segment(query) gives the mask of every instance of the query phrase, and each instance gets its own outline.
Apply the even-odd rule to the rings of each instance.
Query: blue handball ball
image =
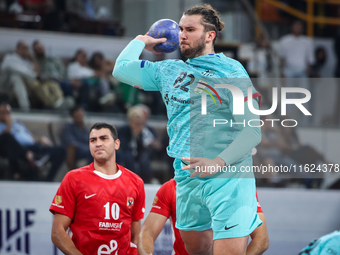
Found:
[[[168,38],[166,42],[155,45],[154,50],[158,52],[165,53],[169,53],[174,51],[179,48],[179,28],[178,24],[174,21],[169,19],[162,19],[157,21],[150,27],[149,32],[149,36],[153,37],[154,38],[164,38],[162,37]]]

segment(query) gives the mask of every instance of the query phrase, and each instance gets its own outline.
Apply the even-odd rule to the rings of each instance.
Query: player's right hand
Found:
[[[148,33],[145,35],[139,35],[134,39],[136,40],[140,40],[144,42],[145,44],[145,49],[155,54],[162,54],[154,50],[154,46],[157,44],[166,42],[167,39],[165,38],[161,38],[157,39],[152,37],[148,35]]]

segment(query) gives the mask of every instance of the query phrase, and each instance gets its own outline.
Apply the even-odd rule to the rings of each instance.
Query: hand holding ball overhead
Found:
[[[148,35],[154,38],[161,38],[165,37],[168,41],[155,45],[154,50],[161,53],[170,53],[174,51],[179,48],[179,28],[178,24],[174,21],[169,19],[162,19],[157,21],[149,28]]]

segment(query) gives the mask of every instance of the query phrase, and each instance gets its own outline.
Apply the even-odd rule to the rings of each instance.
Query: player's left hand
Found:
[[[197,175],[200,175],[198,177],[202,178],[208,175],[213,175],[217,173],[219,168],[220,169],[225,166],[225,162],[219,157],[213,158],[215,159],[210,159],[198,157],[183,157],[182,160],[190,162],[189,163],[189,165],[182,167],[181,170],[186,170],[195,169],[195,171],[190,175],[191,179]]]

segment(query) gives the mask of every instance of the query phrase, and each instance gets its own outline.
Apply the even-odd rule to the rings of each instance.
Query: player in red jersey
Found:
[[[141,227],[141,220],[144,216],[145,208],[145,198],[144,183],[140,177],[116,163],[116,151],[120,145],[116,130],[113,126],[106,123],[95,123],[90,130],[89,142],[90,150],[95,162],[84,167],[68,172],[64,178],[53,200],[50,210],[54,215],[52,230],[52,242],[65,254],[80,255],[129,254],[138,254],[137,249],[138,239]]]
[[[168,218],[171,218],[171,222],[174,232],[175,240],[173,246],[174,254],[179,255],[189,255],[186,251],[179,230],[175,227],[176,217],[176,183],[173,178],[171,180],[162,185],[158,191],[154,199],[152,208],[142,227],[138,248],[139,254],[142,255],[148,255],[153,254],[154,243],[164,226]],[[256,228],[251,235],[252,240],[248,245],[246,253],[248,255],[259,255],[268,249],[269,242],[265,218],[256,193],[256,197],[258,202],[257,211],[262,221],[262,225]]]

